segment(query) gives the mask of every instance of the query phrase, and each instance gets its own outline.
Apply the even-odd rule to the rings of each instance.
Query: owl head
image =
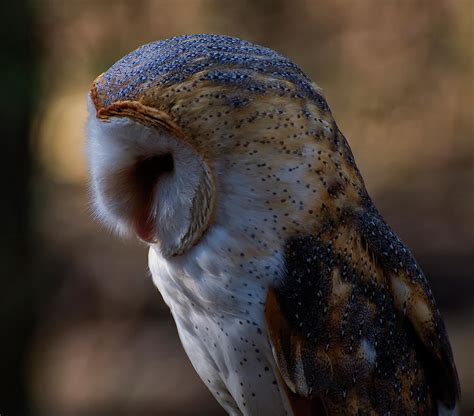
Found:
[[[342,197],[363,195],[363,186],[348,146],[337,128],[319,88],[291,61],[271,50],[234,38],[211,35],[194,35],[174,38],[145,45],[124,57],[94,81],[89,96],[88,149],[93,197],[96,214],[107,224],[119,232],[136,234],[139,238],[151,244],[157,244],[165,257],[180,255],[191,249],[214,223],[239,228],[263,227],[272,237],[283,238],[320,222],[324,210],[343,209]]]

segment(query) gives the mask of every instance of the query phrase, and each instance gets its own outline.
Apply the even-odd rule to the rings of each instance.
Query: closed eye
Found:
[[[136,180],[144,186],[150,185],[155,183],[158,178],[163,174],[172,172],[174,169],[174,162],[172,154],[164,154],[150,157],[140,160],[137,164],[135,170]]]

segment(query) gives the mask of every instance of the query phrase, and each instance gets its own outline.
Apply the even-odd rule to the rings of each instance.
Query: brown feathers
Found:
[[[457,377],[445,330],[424,277],[408,251],[369,205],[364,212],[346,211],[335,223],[331,222],[316,235],[288,240],[286,247],[286,276],[281,285],[269,291],[266,306],[266,318],[275,358],[282,377],[291,392],[312,401],[317,397],[330,415],[349,414],[437,414],[437,400],[452,409],[459,396]]]

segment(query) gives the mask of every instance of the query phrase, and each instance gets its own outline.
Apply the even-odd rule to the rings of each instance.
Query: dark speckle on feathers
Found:
[[[437,400],[441,400],[446,407],[453,407],[459,395],[457,377],[447,336],[426,281],[410,252],[388,226],[368,201],[360,212],[344,210],[340,218],[329,219],[317,234],[289,239],[285,245],[286,275],[281,285],[275,289],[275,300],[286,323],[275,330],[270,330],[282,376],[295,384],[297,393],[310,399],[321,399],[328,414],[367,414],[371,412],[396,415],[417,414],[437,414]],[[412,285],[413,302],[426,302],[433,316],[433,322],[422,322],[423,330],[421,334],[416,314],[404,316],[394,300],[389,277],[394,275]],[[295,358],[287,340],[279,352],[278,336],[290,338],[295,345],[297,339],[302,352]],[[322,367],[322,372],[308,371],[297,373],[294,368]],[[310,394],[304,389],[307,384],[312,387]],[[271,328],[273,319],[267,315]],[[314,374],[322,375],[321,379],[315,378]]]
[[[101,106],[107,106],[116,101],[137,99],[147,90],[158,85],[163,86],[177,84],[196,74],[201,73],[201,80],[206,80],[218,85],[233,85],[254,94],[264,93],[270,90],[286,93],[285,83],[290,82],[296,89],[295,96],[313,101],[325,112],[329,112],[329,108],[325,100],[313,86],[311,82],[301,69],[287,58],[269,49],[235,38],[217,35],[192,35],[173,38],[144,45],[117,62],[103,75],[102,84],[97,87],[102,98]]]

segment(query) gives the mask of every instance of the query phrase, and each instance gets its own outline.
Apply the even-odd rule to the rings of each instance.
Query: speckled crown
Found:
[[[305,98],[315,102],[324,112],[329,110],[325,100],[302,70],[287,58],[269,49],[232,37],[216,35],[193,35],[177,37],[144,45],[121,59],[95,81],[91,93],[96,109],[107,107],[118,101],[138,101],[147,90],[159,86],[167,86],[181,83],[191,76],[201,75],[197,80],[210,82],[220,85],[236,86],[253,94],[264,93],[270,90],[284,94],[288,94],[288,81],[293,85],[292,93],[297,98]]]

